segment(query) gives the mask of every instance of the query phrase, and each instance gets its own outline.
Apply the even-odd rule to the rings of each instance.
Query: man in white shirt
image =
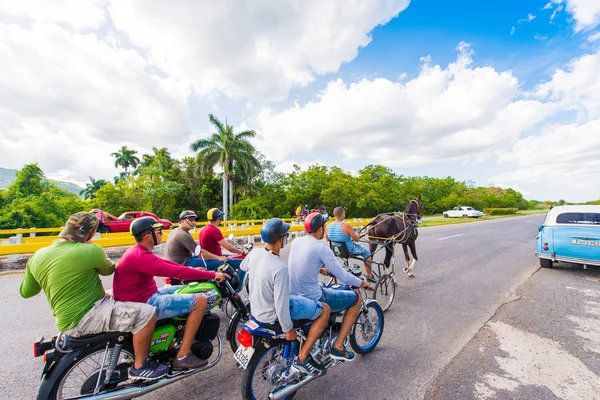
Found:
[[[323,287],[318,280],[319,271],[323,265],[337,278],[348,285],[358,287],[367,287],[369,283],[358,278],[346,271],[337,261],[333,252],[325,242],[321,240],[325,234],[325,226],[327,219],[319,213],[310,213],[305,222],[306,236],[294,240],[291,246],[289,258],[290,293],[328,304],[333,312],[338,312],[345,310],[341,328],[331,352],[331,357],[338,360],[353,361],[355,356],[353,352],[345,350],[344,342],[359,314],[361,306],[361,297],[357,292],[350,290],[336,290]]]
[[[263,324],[276,326],[278,324],[286,336],[286,340],[291,341],[296,340],[296,334],[292,320],[314,320],[311,326],[306,340],[299,353],[298,358],[294,360],[293,367],[304,373],[320,376],[325,374],[326,369],[316,362],[310,354],[314,344],[321,335],[329,319],[330,311],[329,305],[300,296],[290,296],[288,268],[281,259],[279,253],[287,241],[289,225],[277,218],[273,218],[263,224],[261,231],[261,237],[266,244],[264,249],[257,249],[250,253],[241,264],[241,269],[248,271],[249,297],[253,317]]]

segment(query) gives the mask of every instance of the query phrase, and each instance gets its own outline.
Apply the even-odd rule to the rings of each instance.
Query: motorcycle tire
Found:
[[[53,368],[45,378],[40,388],[37,399],[59,400],[65,398],[75,397],[84,394],[92,394],[95,387],[99,372],[96,367],[90,371],[90,375],[86,377],[80,388],[76,389],[77,393],[69,394],[64,393],[63,389],[67,380],[71,373],[78,369],[78,372],[84,371],[86,363],[99,359],[95,364],[101,364],[106,347],[104,343],[99,344],[82,350],[67,354],[61,358],[60,362],[69,364],[66,368]],[[118,366],[117,369],[128,375],[129,361],[133,364],[134,358],[134,353],[132,345],[126,344],[121,349]],[[105,368],[102,372],[103,376],[106,370]],[[127,380],[127,375],[124,379]]]
[[[247,367],[242,376],[241,394],[243,400],[255,400],[268,398],[269,392],[263,393],[266,389],[257,394],[254,393],[254,390],[259,388],[254,388],[253,383],[256,374],[272,372],[273,368],[264,366],[259,368],[263,360],[271,354],[271,361],[274,360],[282,362],[283,349],[286,343],[287,342],[281,338],[270,343],[269,348],[265,348],[262,343],[258,343],[255,347],[255,351]],[[257,383],[263,382],[265,383],[269,381],[267,376],[257,376]],[[297,392],[295,392],[283,398],[286,400],[291,400],[295,396]],[[274,387],[269,390],[275,389]]]
[[[249,320],[249,314],[244,315],[242,312],[236,311],[233,317],[230,321],[227,331],[227,338],[230,344],[231,349],[234,354],[239,346],[239,343],[237,339],[237,335],[241,329],[241,326]]]
[[[349,339],[351,346],[356,353],[361,354],[367,354],[374,350],[381,338],[384,326],[384,315],[381,306],[375,301],[372,300],[367,302],[363,309],[362,308],[356,321],[351,330]],[[359,339],[364,339],[368,334],[370,338],[369,338],[364,345],[358,343]],[[376,319],[375,324],[371,319],[373,315]],[[374,336],[371,338],[371,334]]]

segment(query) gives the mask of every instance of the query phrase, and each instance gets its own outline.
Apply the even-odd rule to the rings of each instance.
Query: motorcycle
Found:
[[[285,334],[274,329],[272,325],[267,326],[251,318],[242,328],[238,334],[239,347],[233,356],[243,370],[241,393],[244,400],[268,398],[272,400],[292,399],[299,389],[319,377],[301,373],[292,367],[292,363],[299,349],[306,340],[312,321],[294,321],[298,340],[291,342],[285,341]],[[357,354],[366,354],[372,352],[381,338],[384,326],[384,313],[376,300],[363,299],[359,315],[343,345],[350,345]],[[313,347],[311,354],[314,359],[327,369],[334,367],[344,362],[330,358],[330,353],[340,329],[344,312],[331,313],[328,323],[322,334]],[[333,284],[327,287],[337,290],[351,290],[347,285]]]
[[[219,334],[220,317],[210,312],[224,300],[228,300],[240,310],[247,310],[235,289],[239,283],[236,272],[229,265],[220,270],[231,277],[219,283],[209,282],[195,282],[181,288],[175,293],[188,294],[202,293],[207,297],[208,303],[207,311],[197,332],[192,347],[193,354],[209,362],[205,367],[179,371],[170,371],[166,377],[153,381],[131,381],[127,372],[134,362],[134,353],[131,333],[109,332],[79,337],[71,337],[61,333],[48,341],[41,337],[34,342],[34,357],[43,356],[44,365],[37,399],[43,400],[50,399],[129,399],[143,395],[213,367],[220,361],[222,354],[222,341]],[[176,357],[186,324],[186,316],[157,321],[150,347],[150,354],[159,362],[167,362]],[[216,356],[212,357],[216,347]]]

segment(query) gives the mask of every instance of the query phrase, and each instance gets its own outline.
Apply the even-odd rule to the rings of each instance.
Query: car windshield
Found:
[[[466,207],[466,210],[473,210],[473,208],[471,207]]]
[[[588,224],[596,225],[600,225],[600,213],[570,212],[572,213],[564,213],[557,216],[556,222],[559,224],[583,224],[590,225]]]

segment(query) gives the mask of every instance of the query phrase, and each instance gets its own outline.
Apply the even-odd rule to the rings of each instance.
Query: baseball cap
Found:
[[[98,227],[98,218],[93,213],[83,212],[79,212],[70,216],[66,222],[64,229],[60,232],[58,236],[67,241],[72,242],[78,242],[83,243],[90,233]]]
[[[182,211],[179,216],[179,221],[181,221],[183,219],[192,219],[198,220],[199,218],[194,211],[190,210],[184,210],[186,211]]]
[[[224,216],[224,213],[220,210],[217,208],[211,208],[207,213],[207,218],[209,221],[213,221]]]

